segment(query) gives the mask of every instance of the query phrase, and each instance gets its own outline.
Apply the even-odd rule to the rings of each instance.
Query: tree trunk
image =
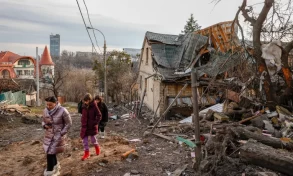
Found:
[[[293,154],[287,151],[281,150],[277,150],[271,147],[267,146],[263,144],[252,141],[250,141],[240,148],[240,159],[250,164],[253,164],[262,167],[285,174],[290,175],[292,175],[293,171]]]
[[[253,139],[259,142],[272,147],[274,148],[281,149],[293,150],[293,143],[291,142],[286,143],[286,144],[281,141],[280,139],[266,136],[261,134],[251,132],[241,127],[237,127],[231,129],[234,134],[240,139],[244,140]]]
[[[265,3],[262,10],[257,19],[252,25],[253,25],[253,40],[254,52],[254,56],[256,59],[259,74],[262,74],[263,71],[266,71],[267,73],[265,77],[264,84],[264,89],[266,94],[267,100],[267,101],[271,102],[275,102],[276,100],[276,93],[274,90],[270,77],[266,64],[264,60],[261,56],[262,55],[261,46],[261,32],[263,24],[274,2],[274,0],[265,0]]]
[[[281,48],[282,50],[282,55],[281,59],[282,65],[282,70],[285,80],[285,81],[287,85],[287,87],[291,88],[293,84],[292,81],[292,76],[289,66],[288,62],[289,54],[289,53],[292,48],[290,50],[290,47],[286,47],[285,49]]]

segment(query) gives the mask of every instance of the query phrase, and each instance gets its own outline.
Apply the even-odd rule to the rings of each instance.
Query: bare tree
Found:
[[[259,76],[264,72],[269,73],[268,68],[262,55],[262,44],[261,40],[273,41],[274,40],[285,40],[290,41],[284,46],[279,46],[282,50],[282,72],[286,83],[288,88],[292,89],[292,74],[289,68],[288,59],[289,53],[293,48],[293,25],[291,17],[293,11],[292,4],[291,0],[289,0],[285,3],[283,3],[279,0],[263,0],[262,8],[259,14],[255,13],[253,9],[254,5],[248,6],[247,4],[247,0],[243,0],[242,4],[239,8],[236,14],[234,22],[236,22],[240,28],[241,33],[243,40],[243,46],[244,44],[244,36],[243,29],[240,24],[238,18],[241,11],[246,23],[247,22],[250,24],[252,32],[253,51],[252,54],[255,59]],[[268,102],[276,102],[277,100],[276,92],[272,83],[270,74],[266,74],[264,81],[264,89],[266,94],[266,98]],[[216,4],[222,0],[214,0]]]
[[[95,94],[97,85],[96,81],[97,79],[95,75],[95,72],[90,69],[71,68],[68,72],[68,77],[67,75],[66,80],[63,85],[61,90],[67,101],[78,102],[82,96],[86,93],[88,93]]]
[[[58,97],[63,85],[64,85],[65,80],[66,82],[66,78],[68,75],[68,71],[62,64],[58,64],[57,68],[56,66],[55,68],[55,72],[53,77],[51,81],[50,80],[48,87],[47,85],[47,89],[49,89],[53,93],[55,97]]]

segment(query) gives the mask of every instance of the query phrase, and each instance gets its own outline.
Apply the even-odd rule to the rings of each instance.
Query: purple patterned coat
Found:
[[[55,154],[63,152],[65,150],[66,140],[66,135],[68,131],[72,124],[72,121],[69,112],[63,107],[58,104],[52,111],[48,111],[46,107],[43,113],[43,119],[42,126],[47,125],[51,125],[51,128],[47,129],[45,129],[45,134],[43,142],[43,146],[46,153],[49,154]]]

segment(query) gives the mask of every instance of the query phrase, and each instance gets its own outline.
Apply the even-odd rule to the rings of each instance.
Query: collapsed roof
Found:
[[[212,51],[211,46],[207,47],[209,44],[209,37],[203,35],[199,32],[194,33],[190,33],[183,35],[175,35],[161,34],[150,32],[146,32],[146,38],[151,46],[152,51],[153,65],[155,69],[162,77],[162,81],[175,81],[183,77],[190,76],[190,68],[191,64],[194,60],[200,53],[201,49],[205,46]],[[210,76],[215,76],[222,73],[239,64],[240,62],[238,58],[241,56],[238,54],[233,54],[232,57],[229,51],[227,54],[222,54],[219,52],[209,52],[210,58],[209,62],[202,66],[198,64],[198,68],[200,76],[204,74],[208,74]],[[217,39],[217,44],[215,44],[220,50],[219,43],[227,48],[224,42]],[[218,38],[227,38],[227,36],[223,37],[224,33],[221,34],[223,35]],[[231,30],[228,34],[231,39]],[[224,25],[227,26],[227,22],[224,23]],[[228,45],[231,47],[231,44]],[[214,28],[216,27],[212,26]]]

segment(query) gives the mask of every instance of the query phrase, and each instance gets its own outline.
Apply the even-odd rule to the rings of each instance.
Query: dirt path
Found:
[[[76,114],[72,114],[73,124],[69,134],[68,151],[57,156],[61,164],[61,175],[72,176],[98,175],[113,176],[126,175],[124,174],[133,172],[133,175],[168,175],[177,168],[183,165],[187,161],[191,161],[190,154],[190,149],[176,145],[165,140],[156,138],[152,136],[144,139],[142,137],[144,130],[148,123],[143,121],[140,125],[137,120],[118,120],[109,122],[107,129],[107,135],[106,139],[98,139],[102,149],[101,155],[97,156],[93,155],[94,151],[92,146],[91,151],[92,155],[90,159],[82,162],[80,159],[83,153],[83,149],[81,141],[79,137],[80,116]],[[42,174],[46,166],[46,160],[42,145],[43,131],[40,127],[40,124],[29,125],[21,123],[20,118],[15,116],[14,122],[3,125],[0,131],[0,176],[17,176],[22,175],[29,176],[34,175],[38,176]],[[133,159],[121,160],[121,154],[133,148],[137,148],[138,159]],[[189,167],[186,171],[186,175],[193,175],[193,170]],[[140,139],[140,142],[128,142],[132,139]],[[190,167],[192,163],[187,163]]]

